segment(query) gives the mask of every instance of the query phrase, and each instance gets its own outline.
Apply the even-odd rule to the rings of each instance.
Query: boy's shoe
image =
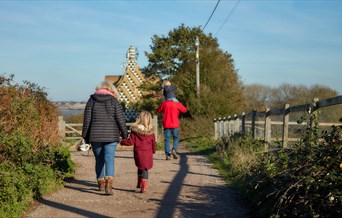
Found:
[[[174,159],[178,159],[178,157],[174,149],[173,151],[172,149],[171,154]]]
[[[171,160],[171,154],[166,154],[166,160]]]

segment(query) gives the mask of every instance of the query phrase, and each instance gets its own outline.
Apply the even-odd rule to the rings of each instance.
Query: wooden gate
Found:
[[[82,128],[83,124],[81,123],[67,123],[63,120],[63,116],[59,116],[59,120],[58,124],[59,132],[60,137],[64,140],[78,140],[82,139]],[[154,133],[157,141],[158,137],[158,119],[156,115],[154,116],[153,117],[153,121]],[[131,121],[130,123],[126,123],[126,124],[129,131],[130,127],[133,123]]]

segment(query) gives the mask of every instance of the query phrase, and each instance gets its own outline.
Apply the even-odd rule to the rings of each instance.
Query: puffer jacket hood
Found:
[[[92,94],[91,97],[94,101],[99,102],[104,102],[110,100],[111,98],[115,98],[111,95],[107,94]]]

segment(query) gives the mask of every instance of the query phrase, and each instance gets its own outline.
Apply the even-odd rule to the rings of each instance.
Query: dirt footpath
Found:
[[[113,190],[114,196],[107,196],[97,190],[97,184],[94,169],[95,162],[92,153],[82,152],[74,152],[72,157],[77,166],[75,179],[67,183],[63,189],[55,193],[49,195],[40,200],[29,213],[25,215],[26,218],[41,217],[61,217],[65,218],[84,217],[94,217],[98,218],[111,217],[188,217],[194,218],[203,217],[251,217],[249,211],[243,204],[236,193],[229,187],[224,182],[220,177],[217,170],[211,168],[211,164],[203,156],[195,155],[186,151],[181,149],[180,154],[178,159],[166,160],[163,152],[159,151],[154,155],[154,166],[149,172],[149,179],[146,193],[135,193],[135,189],[137,176],[133,158],[133,152],[130,150],[117,150],[115,157],[115,178]]]

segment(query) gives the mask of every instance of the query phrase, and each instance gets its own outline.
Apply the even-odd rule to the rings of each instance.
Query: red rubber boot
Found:
[[[140,193],[142,193],[146,192],[147,182],[149,180],[145,179],[142,179],[141,184],[141,188]]]

